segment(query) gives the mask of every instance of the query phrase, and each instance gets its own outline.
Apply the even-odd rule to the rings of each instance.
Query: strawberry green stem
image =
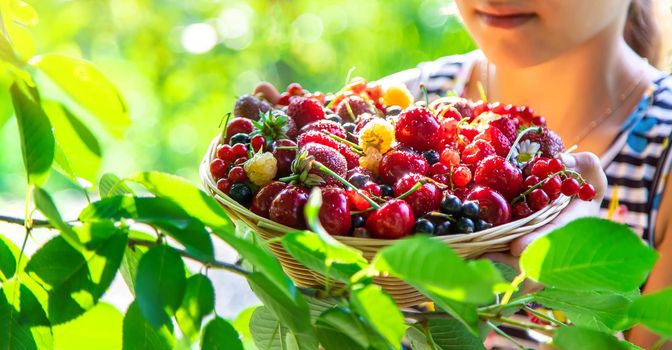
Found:
[[[520,142],[523,137],[528,133],[534,131],[539,131],[542,129],[538,127],[531,127],[526,129],[519,133],[516,139],[512,145],[510,150],[506,157],[506,161],[510,161],[515,149]]]
[[[296,174],[285,177],[279,178],[278,181],[285,182],[290,182],[294,180],[296,180],[300,178],[300,175]]]
[[[380,205],[374,201],[369,197],[365,194],[358,188],[353,185],[336,173],[319,162],[314,160],[313,166],[325,173],[335,178],[344,185],[349,188],[354,190],[357,194],[363,197],[372,207],[376,209],[380,208]]]

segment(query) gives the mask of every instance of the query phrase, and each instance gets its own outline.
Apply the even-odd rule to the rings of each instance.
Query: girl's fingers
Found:
[[[280,95],[278,91],[275,86],[270,83],[266,82],[261,82],[256,86],[254,90],[253,95],[260,96],[265,99],[269,102],[274,105],[279,101]]]

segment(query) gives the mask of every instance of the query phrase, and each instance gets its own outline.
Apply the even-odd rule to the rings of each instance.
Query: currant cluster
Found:
[[[530,107],[474,102],[454,96],[415,102],[405,86],[384,87],[357,77],[336,93],[309,92],[294,82],[271,103],[259,95],[246,95],[237,100],[232,119],[228,121],[211,168],[219,190],[257,214],[293,228],[306,228],[303,211],[312,187],[321,186],[323,201],[318,217],[330,234],[371,238],[394,239],[414,233],[440,235],[473,233],[527,216],[542,209],[563,194],[591,201],[596,190],[577,173],[567,169],[557,157],[565,149],[560,138],[546,127],[544,116],[536,115]],[[263,90],[275,89],[264,82]]]

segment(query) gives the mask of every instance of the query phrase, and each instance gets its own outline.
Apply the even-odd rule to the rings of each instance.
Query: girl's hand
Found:
[[[274,85],[270,83],[266,82],[261,82],[254,88],[253,95],[261,97],[265,99],[270,103],[274,105],[276,104],[280,98],[280,94]]]

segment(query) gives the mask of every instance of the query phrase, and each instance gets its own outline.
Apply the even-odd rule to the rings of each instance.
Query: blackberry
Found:
[[[241,144],[245,144],[250,143],[251,140],[249,135],[244,133],[237,133],[231,137],[230,142],[229,140],[230,145]]]
[[[237,202],[243,206],[248,207],[251,202],[253,197],[251,189],[245,184],[241,183],[237,183],[232,185],[229,191],[229,196]]]

